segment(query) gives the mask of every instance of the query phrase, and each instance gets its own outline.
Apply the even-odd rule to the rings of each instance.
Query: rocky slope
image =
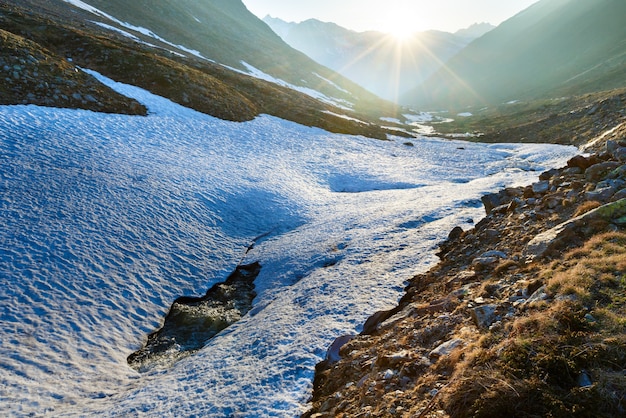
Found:
[[[592,155],[574,157],[566,167],[543,173],[535,184],[520,188],[510,188],[482,198],[488,215],[468,232],[456,227],[440,248],[441,262],[433,269],[411,279],[405,295],[394,310],[375,313],[364,326],[361,336],[341,336],[330,348],[326,360],[318,365],[309,417],[455,417],[548,416],[613,417],[626,415],[626,354],[626,130],[620,120],[615,122],[615,128],[589,142]]]
[[[478,110],[467,117],[450,116],[456,119],[449,123],[432,124],[438,137],[459,132],[468,132],[478,136],[481,142],[553,143],[583,146],[590,138],[594,138],[611,129],[621,122],[626,122],[626,89],[622,88],[578,96],[545,100],[512,103]]]

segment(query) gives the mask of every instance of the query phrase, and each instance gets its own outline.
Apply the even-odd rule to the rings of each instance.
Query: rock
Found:
[[[545,255],[547,251],[578,228],[587,224],[591,221],[598,220],[610,221],[618,219],[626,215],[626,199],[622,199],[617,201],[601,206],[586,213],[578,217],[564,222],[549,230],[539,234],[528,243],[524,252],[529,261],[536,259]]]
[[[552,196],[551,196],[544,201],[544,206],[548,208],[549,209],[554,209],[561,205],[562,200],[556,197]]]
[[[539,176],[539,179],[543,181],[546,180],[548,180],[558,175],[559,174],[559,170],[557,169],[552,169],[543,173]]]
[[[625,164],[612,171],[608,177],[608,178],[615,179],[626,179],[626,164]]]
[[[586,180],[590,182],[596,182],[604,178],[610,171],[614,170],[620,166],[620,163],[612,161],[609,161],[596,164],[586,169],[585,176]]]
[[[327,351],[326,357],[325,361],[326,361],[327,366],[334,364],[341,360],[341,356],[340,356],[339,352],[341,348],[355,337],[354,335],[345,335],[339,337],[335,339]]]
[[[577,383],[579,387],[584,388],[593,386],[593,383],[587,372],[583,370],[580,374],[577,379]]]
[[[462,236],[463,232],[464,232],[462,228],[457,226],[458,227],[453,228],[451,232],[449,233],[448,238],[449,241],[456,241]]]
[[[626,162],[626,147],[619,147],[613,154],[613,158],[621,162]]]
[[[380,324],[395,313],[393,309],[391,310],[377,311],[367,319],[365,323],[361,332],[361,335],[370,335],[376,332]]]
[[[529,283],[528,284],[524,290],[525,295],[532,295],[543,286],[543,282],[539,280],[534,280]]]
[[[612,200],[615,201],[620,200],[626,198],[626,189],[621,189],[623,190],[620,190],[612,196]]]
[[[605,146],[606,146],[606,150],[609,154],[613,155],[614,152],[620,147],[617,141],[611,140],[607,140]]]
[[[486,239],[490,241],[490,242],[496,240],[499,236],[500,234],[497,230],[493,229],[488,229],[486,230],[485,231],[485,235]]]
[[[494,257],[502,259],[506,259],[508,258],[507,254],[501,251],[497,251],[493,250],[492,251],[488,251],[482,254],[481,257]]]
[[[567,176],[571,176],[578,175],[582,174],[584,171],[582,168],[578,167],[569,167],[564,170],[563,171],[563,175]]]
[[[526,301],[524,304],[526,306],[549,299],[549,297],[546,290],[546,286],[542,286],[536,290]]]
[[[496,264],[498,263],[499,259],[498,257],[476,257],[472,262],[472,267],[477,271],[482,271],[491,268]]]
[[[498,306],[494,304],[490,304],[486,305],[482,305],[472,309],[470,313],[473,320],[477,327],[482,328],[487,328],[496,321],[496,313]]]
[[[438,358],[449,355],[453,351],[464,343],[462,339],[455,338],[444,343],[440,345],[430,352],[429,355],[430,358]]]
[[[612,140],[608,140],[606,143],[606,152],[613,158],[622,162],[626,156],[626,148],[623,143]]]
[[[593,191],[585,192],[585,199],[587,200],[604,202],[607,201],[615,194],[616,190],[611,187],[604,187],[606,188],[597,189]]]
[[[388,369],[383,373],[383,376],[382,376],[384,380],[389,380],[393,378],[397,374],[394,370]]]
[[[413,356],[411,354],[408,350],[404,350],[399,352],[391,354],[385,355],[379,357],[376,363],[382,368],[393,368],[399,365],[399,364],[406,363],[413,360]]]
[[[573,167],[585,170],[592,165],[593,165],[593,162],[589,159],[583,156],[579,155],[574,157],[567,162],[567,166],[569,167]]]
[[[486,214],[490,214],[493,209],[501,205],[502,204],[502,200],[499,193],[492,193],[488,194],[481,197],[481,200],[485,208]]]
[[[550,182],[546,180],[544,181],[538,182],[533,184],[532,187],[533,193],[538,194],[543,194],[547,193],[550,189]]]

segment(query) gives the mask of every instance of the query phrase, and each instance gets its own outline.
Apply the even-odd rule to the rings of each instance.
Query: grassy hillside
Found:
[[[28,77],[14,76],[12,67],[0,66],[3,77],[12,82],[11,88],[0,89],[0,102],[7,104],[31,103],[50,106],[82,107],[94,110],[103,110],[91,100],[67,101],[55,90],[76,92],[78,84],[67,77],[77,72],[76,66],[93,69],[113,79],[141,87],[181,104],[220,118],[237,121],[249,120],[262,113],[269,114],[309,126],[317,126],[333,132],[359,134],[383,139],[387,137],[387,131],[379,126],[378,117],[395,115],[395,106],[367,93],[364,100],[346,91],[356,109],[372,113],[366,114],[325,103],[293,89],[243,74],[212,62],[192,56],[187,57],[171,52],[169,48],[150,46],[95,24],[98,16],[80,9],[76,9],[61,0],[22,0],[18,1],[0,1],[0,20],[7,36],[2,37],[2,60],[16,59],[20,68],[33,58],[33,65],[39,69]],[[130,104],[113,98],[107,110],[128,113]],[[31,91],[31,78],[36,72],[37,84],[43,86],[35,92]],[[100,84],[102,95],[90,94],[102,104],[107,94]],[[83,74],[81,83],[99,84]],[[45,62],[70,71],[59,73]],[[146,112],[143,108],[134,104],[136,113]],[[354,119],[337,116],[346,114]],[[49,86],[62,85],[59,89]]]
[[[424,107],[436,109],[499,104],[514,100],[551,97],[562,95],[580,94],[626,86],[626,26],[623,22],[626,11],[626,2],[619,0],[542,0],[472,43],[436,74],[407,96],[405,101]]]
[[[131,2],[120,0],[86,0],[87,3],[125,22],[148,29],[171,42],[199,52],[205,57],[217,62],[246,71],[246,67],[240,61],[244,61],[264,72],[293,84],[318,90],[325,94],[353,101],[355,96],[363,100],[377,100],[374,96],[355,84],[318,64],[302,53],[291,48],[264,23],[249,11],[240,0],[138,0]],[[331,80],[342,88],[337,88],[331,83],[326,82],[315,74]]]

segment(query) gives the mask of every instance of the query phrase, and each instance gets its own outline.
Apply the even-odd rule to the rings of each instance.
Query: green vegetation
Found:
[[[472,43],[446,64],[441,70],[404,98],[404,102],[431,109],[491,106],[515,100],[526,100],[577,95],[609,89],[624,87],[626,82],[626,27],[623,23],[623,18],[626,14],[626,2],[619,0],[542,0]]]
[[[519,142],[554,143],[580,145],[592,138],[615,126],[616,121],[625,120],[624,105],[626,101],[626,88],[621,88],[576,96],[553,99],[539,99],[488,107],[463,109],[472,113],[471,117],[458,117],[454,111],[450,116],[455,121],[448,123],[433,124],[438,134],[446,135],[469,132],[479,136],[473,139],[483,142]]]

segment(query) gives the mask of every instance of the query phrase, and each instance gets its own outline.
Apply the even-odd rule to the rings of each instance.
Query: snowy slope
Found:
[[[383,142],[365,138],[336,135],[266,116],[244,123],[227,122],[186,109],[144,91],[102,79],[117,90],[146,104],[151,113],[146,118],[27,106],[0,106],[0,287],[0,412],[4,415],[48,414],[54,416],[295,416],[302,412],[309,396],[315,363],[323,358],[326,347],[340,334],[357,332],[369,313],[393,306],[402,293],[403,281],[434,263],[433,249],[452,227],[477,221],[483,212],[478,200],[482,193],[505,185],[531,182],[539,170],[559,164],[576,152],[573,148],[537,145],[483,145],[423,138],[410,148],[397,141]],[[172,301],[180,295],[202,295],[242,262],[259,261],[263,267],[256,282],[258,295],[250,314],[207,344],[206,348],[166,369],[142,375],[127,366],[126,357],[140,346],[146,335],[156,329]],[[245,251],[255,237],[268,233],[249,253]]]

